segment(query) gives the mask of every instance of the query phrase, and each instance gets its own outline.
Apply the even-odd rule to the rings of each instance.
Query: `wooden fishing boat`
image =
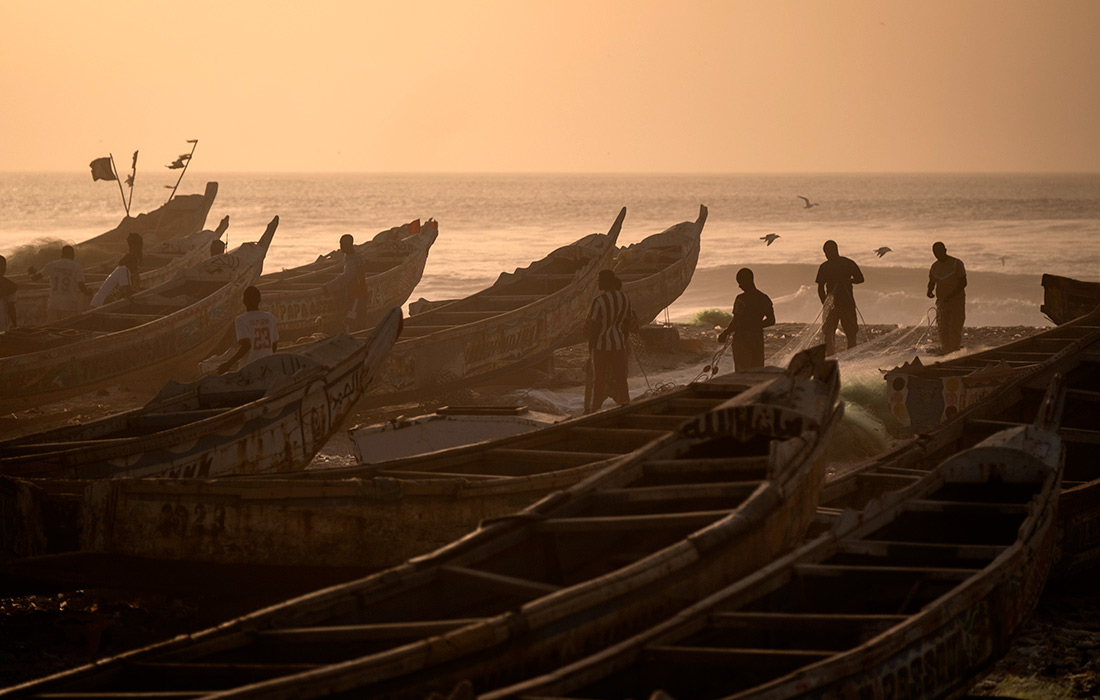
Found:
[[[187,268],[210,256],[210,247],[213,242],[220,239],[228,227],[229,217],[225,216],[215,231],[205,230],[196,233],[183,235],[145,248],[140,269],[141,288],[151,288],[169,281],[178,270]],[[32,281],[21,286],[16,296],[18,318],[22,327],[45,324],[49,294],[49,280]],[[84,269],[85,285],[94,293],[120,262],[116,259]]]
[[[1060,431],[1066,455],[1059,509],[1061,534],[1060,559],[1055,572],[1059,575],[1080,570],[1100,561],[1100,384],[1100,309],[1092,313],[1024,340],[1004,346],[1007,358],[1027,356],[1036,363],[1005,382],[978,402],[962,410],[933,429],[903,441],[881,455],[850,466],[828,480],[822,495],[822,504],[831,508],[852,507],[858,508],[887,489],[902,488],[923,475],[922,464],[933,463],[970,446],[997,430],[1027,422],[1035,412],[1054,375],[1061,374],[1067,377],[1066,410]],[[944,362],[944,372],[951,371],[952,362]]]
[[[83,424],[46,431],[0,443],[0,472],[10,476],[89,479],[160,476],[171,478],[208,477],[234,473],[247,474],[304,469],[331,435],[339,428],[397,335],[402,315],[395,308],[375,330],[369,343],[341,334],[310,345],[294,353],[284,352],[261,358],[232,373],[207,377],[184,385],[170,380],[153,400],[141,408]],[[91,523],[99,521],[102,514],[92,516]]]
[[[870,504],[864,512],[846,511],[836,528],[646,632],[558,671],[478,697],[484,700],[511,698],[724,698],[729,700],[815,698],[948,698],[965,693],[981,671],[1006,652],[1015,634],[1036,606],[1054,557],[1061,448],[1056,423],[1043,419],[1040,424],[1009,428],[950,458],[904,490]]]
[[[516,515],[483,524],[479,530],[442,549],[358,581],[339,585],[248,615],[206,631],[178,638],[2,692],[0,697],[38,697],[47,694],[187,694],[192,697],[307,698],[353,693],[358,697],[419,697],[469,678],[479,687],[489,688],[584,655],[646,627],[679,608],[747,574],[798,543],[814,514],[826,437],[840,417],[838,369],[819,349],[798,356],[786,372],[774,368],[724,375],[696,388],[726,396],[727,401],[613,461],[607,468],[567,490],[558,491]]]
[[[527,405],[509,406],[444,406],[433,413],[406,418],[402,416],[382,423],[356,426],[348,431],[356,459],[359,464],[373,464],[521,434],[551,425],[569,417],[528,410]]]
[[[230,254],[209,258],[192,267],[178,271],[173,280],[123,299],[67,318],[48,326],[12,329],[0,335],[0,406],[8,410],[29,406],[38,406],[121,382],[133,387],[151,375],[157,388],[171,376],[189,376],[198,361],[210,353],[242,308],[241,294],[258,277],[279,219],[275,216],[257,243],[245,243]]]
[[[1100,282],[1088,282],[1050,274],[1044,274],[1041,281],[1044,291],[1044,302],[1039,309],[1056,324],[1060,325],[1092,312],[1100,305]]]
[[[623,284],[623,291],[628,295],[640,325],[651,323],[659,313],[678,299],[691,281],[699,257],[701,233],[708,214],[707,208],[701,204],[698,219],[693,222],[682,222],[632,245],[621,248],[616,255],[614,270]]]
[[[420,281],[429,251],[438,234],[438,223],[433,219],[423,224],[418,220],[381,232],[371,240],[357,245],[356,250],[365,262],[367,274],[354,329],[372,328],[390,309],[402,306]],[[288,341],[319,332],[338,333],[344,330],[343,308],[324,286],[341,276],[344,254],[337,250],[318,258],[314,263],[263,275],[256,285],[261,291],[261,309],[271,312],[278,320],[280,335]]]
[[[494,376],[545,360],[554,350],[566,344],[581,327],[596,291],[598,271],[609,268],[626,211],[624,207],[607,234],[592,234],[552,252],[546,257],[512,273],[503,273],[492,286],[466,298],[410,316],[401,337],[388,356],[377,379],[364,400],[365,405],[384,405],[439,395],[441,391],[486,380]]]
[[[163,479],[117,480],[108,486],[81,481],[33,480],[39,491],[30,499],[34,509],[6,526],[17,529],[36,521],[44,537],[29,554],[59,553],[79,546],[80,551],[168,560],[231,564],[385,568],[443,546],[474,530],[481,521],[516,513],[549,493],[572,486],[652,441],[662,439],[696,416],[717,407],[743,389],[717,391],[714,384],[693,384],[643,401],[562,422],[538,430],[435,453],[341,468],[313,469],[249,479]]]
[[[152,248],[173,239],[179,239],[201,232],[218,191],[218,182],[208,182],[203,194],[182,195],[174,197],[163,205],[149,212],[125,217],[114,229],[73,245],[76,259],[88,273],[106,266],[108,275],[128,249],[127,238],[132,233],[141,234],[147,252]],[[41,269],[44,265],[58,258],[59,247],[51,245],[32,250],[28,245],[26,252],[18,250],[8,256],[8,277],[23,290],[33,290],[41,286],[32,280],[29,268]],[[31,325],[44,321],[44,306],[38,307],[34,295],[21,292],[16,298],[18,317],[22,324]]]

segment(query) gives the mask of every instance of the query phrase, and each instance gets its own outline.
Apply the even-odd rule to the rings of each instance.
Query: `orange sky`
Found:
[[[112,151],[120,163],[141,148],[143,167],[166,164],[198,137],[203,167],[207,171],[540,172],[1100,171],[1100,3],[1093,0],[748,1],[630,0],[343,1],[43,2],[8,0],[0,4],[0,170],[86,170],[89,160]]]

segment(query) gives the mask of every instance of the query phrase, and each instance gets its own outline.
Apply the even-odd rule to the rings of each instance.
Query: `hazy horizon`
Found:
[[[1092,173],[1100,169],[1100,83],[1093,74],[1100,61],[1100,3],[1077,0],[931,0],[921,3],[671,0],[567,0],[545,5],[497,0],[334,1],[302,6],[275,2],[195,0],[184,7],[135,0],[56,5],[15,1],[0,4],[0,92],[6,99],[0,114],[0,168],[12,172],[75,172],[110,152],[127,174],[132,151],[140,150],[139,174],[169,164],[198,138],[195,165],[213,172],[408,173],[700,173]]]

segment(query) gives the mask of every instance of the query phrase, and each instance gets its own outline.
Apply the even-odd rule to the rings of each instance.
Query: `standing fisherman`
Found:
[[[839,322],[846,336],[848,349],[854,348],[857,344],[858,327],[854,297],[852,287],[865,281],[863,275],[857,264],[849,258],[839,255],[837,243],[832,240],[827,240],[822,247],[827,259],[819,267],[816,280],[820,300],[824,307],[824,316],[822,330],[827,355],[835,355],[835,332]]]
[[[733,318],[726,330],[719,335],[718,341],[724,344],[732,332],[732,349],[734,360],[735,371],[741,371],[764,366],[764,340],[763,329],[775,324],[773,304],[770,297],[755,287],[753,270],[742,267],[736,274],[736,281],[743,292],[736,297],[733,306]]]
[[[593,377],[591,400],[586,402],[585,414],[599,410],[606,398],[611,398],[621,405],[629,404],[627,343],[630,331],[635,327],[637,321],[629,299],[621,290],[622,283],[612,270],[602,270],[598,277],[598,286],[601,292],[593,301],[585,325],[588,338]]]
[[[363,298],[366,294],[366,261],[355,250],[354,239],[351,234],[343,234],[340,239],[340,250],[344,255],[343,272],[339,277],[325,285],[326,293],[339,299],[337,306],[343,313],[343,327],[345,332],[352,332],[355,328],[360,315],[360,307],[364,305]]]
[[[49,278],[50,288],[46,311],[46,322],[52,322],[82,311],[86,297],[91,297],[92,293],[85,284],[85,278],[81,265],[75,261],[75,252],[72,246],[66,245],[61,248],[61,257],[46,264],[39,273],[31,277],[36,280],[43,276]]]
[[[235,354],[218,366],[217,373],[223,373],[232,367],[243,357],[248,356],[246,363],[271,355],[276,352],[279,339],[276,318],[273,314],[259,309],[262,293],[254,286],[248,286],[243,293],[243,302],[247,310],[235,318],[235,330],[238,346]]]
[[[965,288],[967,284],[966,272],[962,261],[947,254],[946,245],[941,242],[935,242],[931,248],[936,259],[930,268],[927,296],[936,299],[937,323],[940,337],[941,351],[945,354],[958,350],[961,346],[962,332],[965,319]]]
[[[11,280],[6,277],[7,260],[4,256],[0,254],[0,333],[17,327],[17,320],[14,299],[18,286]]]

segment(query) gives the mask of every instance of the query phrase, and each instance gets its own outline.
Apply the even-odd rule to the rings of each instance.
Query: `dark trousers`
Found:
[[[830,304],[826,309],[822,328],[823,338],[827,355],[835,355],[835,332],[839,323],[846,336],[848,349],[854,348],[857,344],[858,326],[855,307],[840,307]]]
[[[765,359],[764,352],[764,340],[763,333],[755,334],[750,333],[739,335],[735,334],[732,339],[731,347],[734,361],[735,371],[743,371],[764,366]]]
[[[965,297],[957,295],[953,298],[944,302],[937,301],[936,307],[937,311],[937,324],[942,352],[949,353],[959,349],[962,341],[962,335],[965,319]]]
[[[627,380],[628,370],[628,357],[626,349],[618,350],[603,350],[593,349],[592,353],[593,365],[593,387],[590,411],[599,410],[606,398],[610,398],[620,405],[629,403],[629,393]]]

